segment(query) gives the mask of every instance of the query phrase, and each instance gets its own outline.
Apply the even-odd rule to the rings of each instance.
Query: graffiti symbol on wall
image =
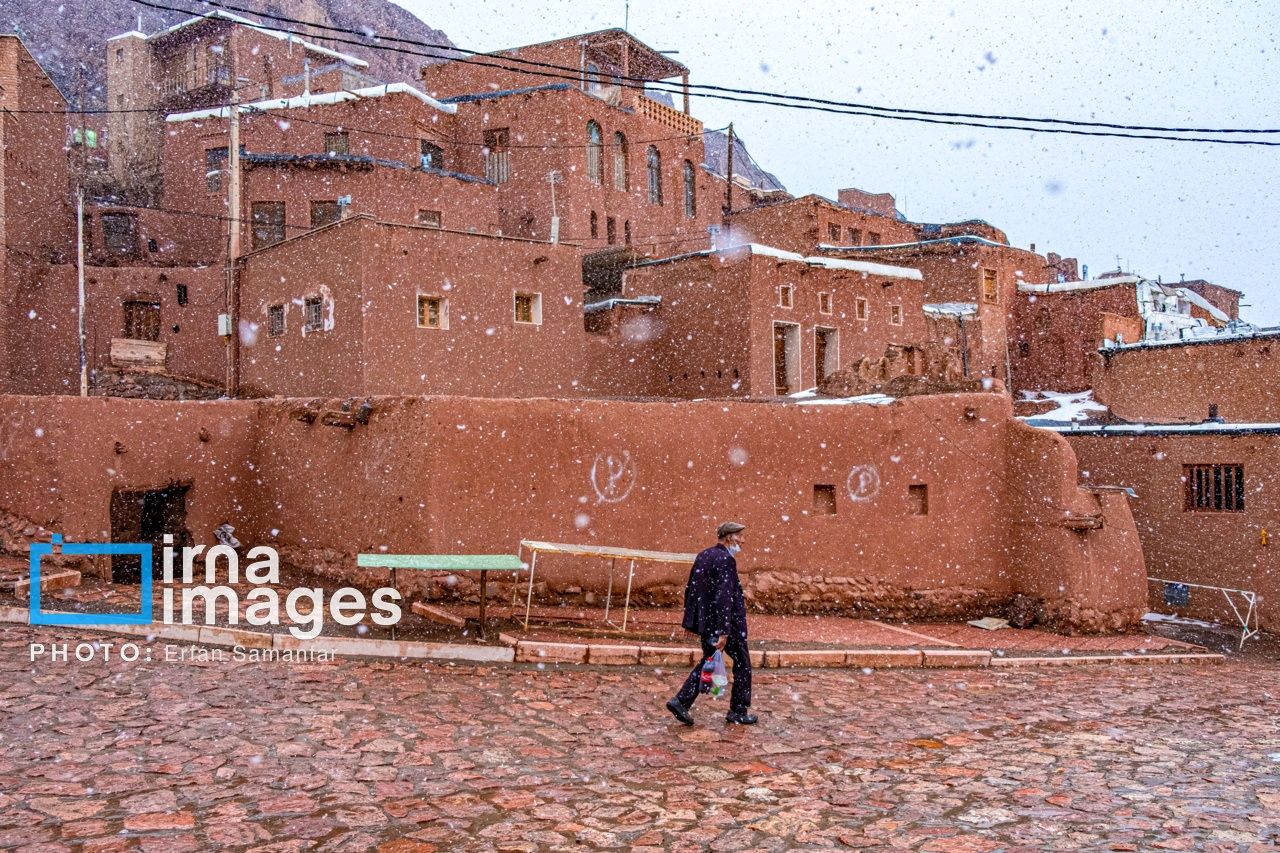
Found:
[[[590,474],[591,483],[597,497],[597,503],[616,503],[626,500],[635,484],[636,475],[629,451],[620,452],[601,452],[596,455]]]
[[[877,497],[880,490],[880,476],[877,469],[874,465],[867,464],[863,465],[856,465],[851,468],[847,481],[847,490],[851,499],[855,502],[865,502],[873,500]]]

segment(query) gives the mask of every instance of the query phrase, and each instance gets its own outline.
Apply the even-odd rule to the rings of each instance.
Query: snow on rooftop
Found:
[[[978,307],[976,303],[962,302],[939,303],[923,304],[922,309],[924,313],[929,314],[956,316],[978,314]]]
[[[1092,389],[1083,392],[1071,393],[1062,393],[1050,391],[1023,391],[1023,401],[1050,401],[1056,404],[1056,408],[1046,412],[1021,418],[1030,425],[1035,426],[1052,423],[1068,423],[1089,419],[1092,413],[1104,413],[1108,411],[1106,406],[1094,401]]]
[[[922,280],[923,276],[917,269],[892,265],[832,258],[807,256],[758,243],[744,244],[753,254],[778,258],[782,260],[793,261],[826,268],[862,272],[866,274],[915,280]],[[728,247],[731,250],[739,247]]]
[[[818,397],[816,388],[802,391],[789,395],[789,399],[804,405],[856,405],[854,404],[884,406],[895,402],[896,398],[882,394],[869,394],[851,397]]]
[[[1194,424],[1157,424],[1147,423],[1086,425],[1074,424],[1036,424],[1029,420],[1027,424],[1066,434],[1117,435],[1205,434],[1265,432],[1280,433],[1280,423],[1229,423],[1205,422]]]
[[[1183,298],[1210,314],[1214,319],[1224,323],[1229,322],[1229,316],[1211,303],[1200,294],[1188,288],[1178,287],[1178,294]]]
[[[290,98],[264,100],[242,105],[241,111],[264,111],[329,105],[368,98],[373,98],[396,94],[407,94],[445,113],[454,114],[458,108],[454,105],[442,103],[405,83],[391,83],[350,91],[346,90],[321,94],[305,94]],[[229,117],[229,107],[221,107],[167,115],[166,121],[172,122]]]
[[[1116,277],[1079,281],[1042,284],[1032,284],[1021,282],[1017,285],[1019,292],[1041,294],[1074,292],[1098,289],[1123,285],[1135,285],[1142,280],[1140,276],[1122,276]]]
[[[860,250],[871,251],[876,250],[912,248],[927,245],[973,243],[1001,248],[1013,248],[1007,244],[995,241],[975,235],[956,235],[956,236],[893,244],[859,245],[853,245],[819,244],[819,250],[840,251],[856,251]]]
[[[107,41],[112,41],[123,38],[132,37],[141,38],[145,40],[147,38],[146,34],[136,30],[125,32],[108,38]]]
[[[289,43],[298,44],[310,51],[329,56],[358,67],[367,68],[369,63],[353,56],[314,44],[289,33],[272,29],[250,19],[221,10],[215,10],[206,14],[195,16],[145,38],[149,40],[162,37],[207,19],[222,19],[250,27],[256,31]]]

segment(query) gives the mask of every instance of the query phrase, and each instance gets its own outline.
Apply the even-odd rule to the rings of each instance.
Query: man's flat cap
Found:
[[[745,530],[745,525],[734,521],[725,521],[718,526],[717,531],[717,538],[722,539],[727,536]]]

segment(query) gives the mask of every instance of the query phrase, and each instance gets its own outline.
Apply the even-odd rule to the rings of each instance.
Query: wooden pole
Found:
[[[78,287],[78,329],[80,372],[79,382],[81,398],[88,396],[88,377],[86,343],[85,318],[86,295],[84,265],[84,193],[83,184],[77,188],[77,265]],[[82,132],[82,146],[84,137]]]
[[[241,233],[241,185],[239,93],[233,88],[229,110],[229,140],[228,161],[229,173],[228,202],[228,222],[229,232],[226,291],[227,295],[226,309],[230,326],[227,357],[226,395],[233,398],[238,392],[238,370],[239,348],[238,321],[238,283],[236,273],[236,263],[240,253]]]

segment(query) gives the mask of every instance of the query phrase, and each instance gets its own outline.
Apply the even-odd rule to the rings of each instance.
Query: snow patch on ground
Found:
[[[789,395],[789,398],[802,404],[815,405],[848,405],[852,404],[875,405],[888,405],[897,399],[883,394],[870,394],[851,397],[818,397],[816,389],[808,389]]]
[[[1167,614],[1148,612],[1143,617],[1143,622],[1154,622],[1169,623],[1190,626],[1208,628],[1218,628],[1222,626],[1213,623]]]

